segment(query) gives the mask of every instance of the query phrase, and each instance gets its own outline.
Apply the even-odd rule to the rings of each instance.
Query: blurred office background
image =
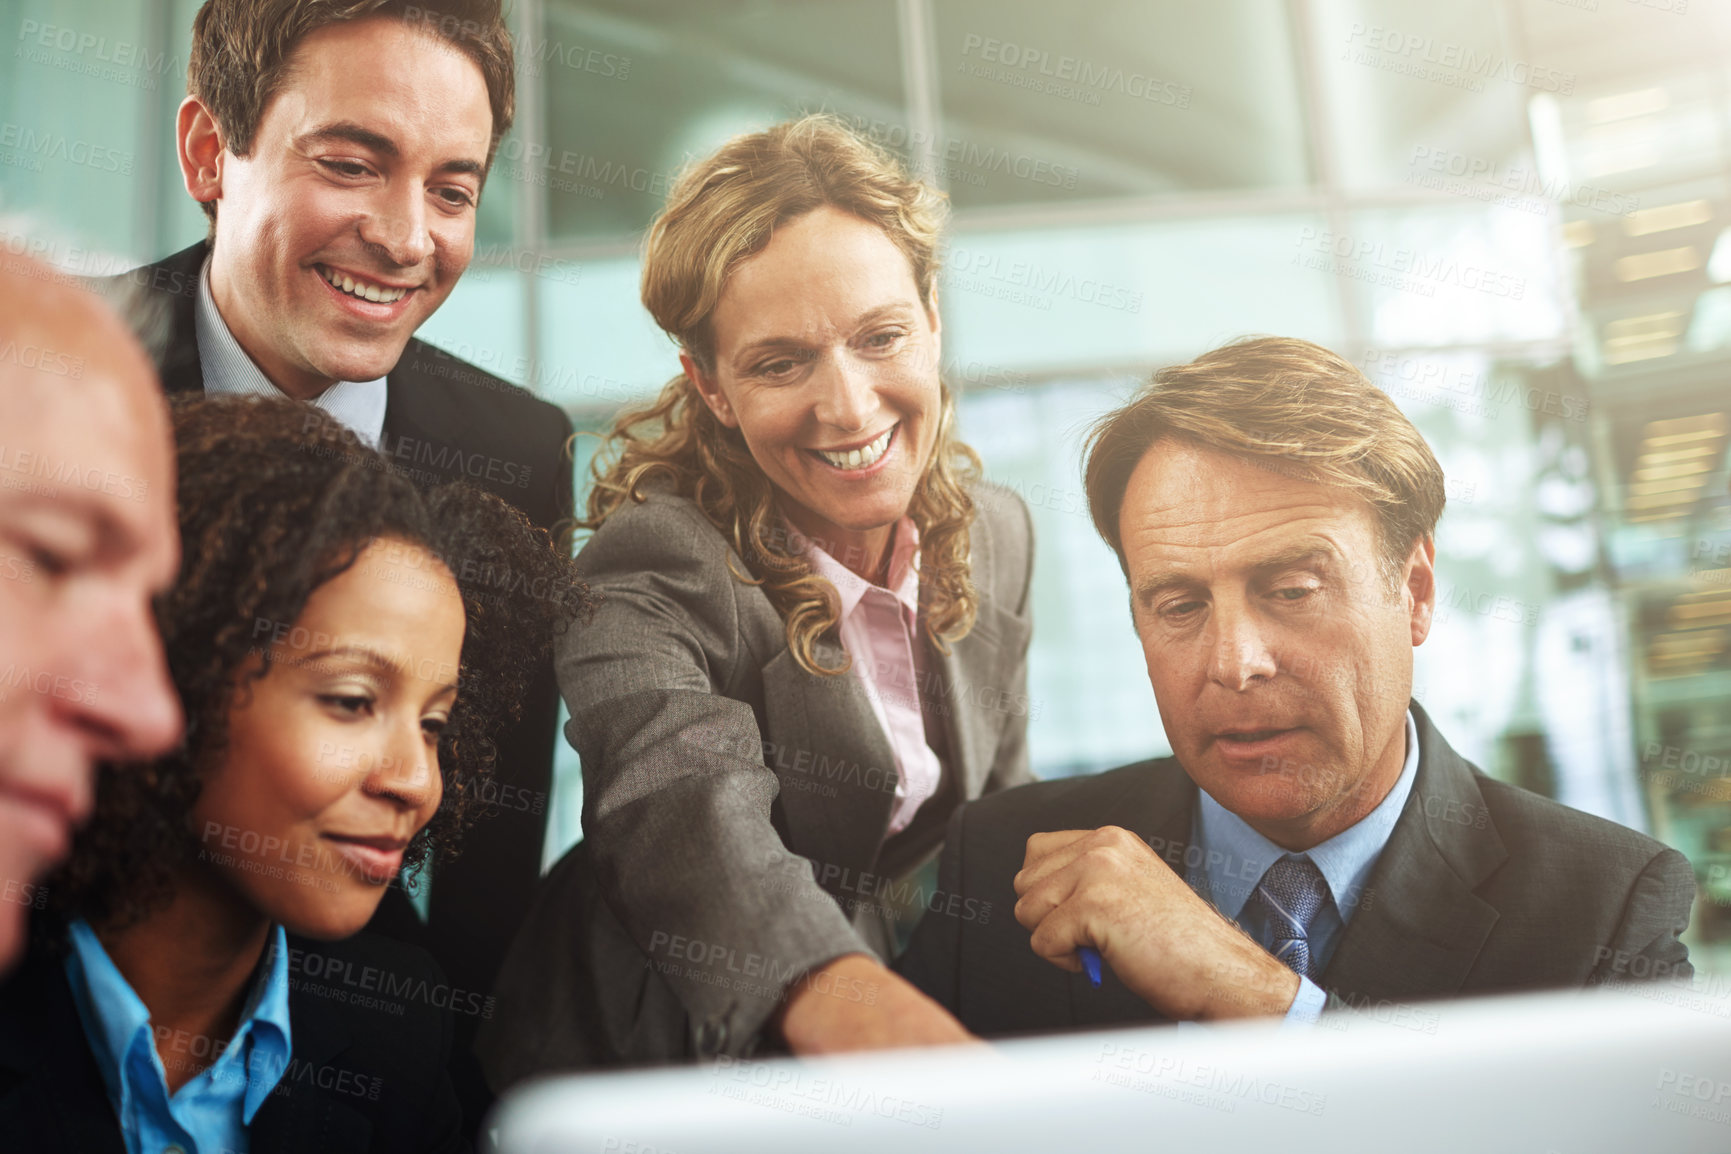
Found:
[[[1418,661],[1415,692],[1457,747],[1491,773],[1656,835],[1690,855],[1702,886],[1690,943],[1704,967],[1731,972],[1731,254],[1731,8],[1702,0],[837,0],[516,0],[520,117],[486,189],[475,266],[421,335],[568,408],[580,428],[603,429],[622,403],[651,395],[676,368],[674,352],[637,303],[638,239],[682,163],[734,134],[812,109],[838,113],[947,188],[956,211],[941,297],[948,376],[989,474],[1028,499],[1038,532],[1030,749],[1040,775],[1082,774],[1166,750],[1114,560],[1091,531],[1077,474],[1080,432],[1155,369],[1246,333],[1298,335],[1340,350],[1384,386],[1427,436],[1447,472],[1449,505],[1438,538],[1443,608]],[[7,250],[45,244],[47,258],[89,272],[117,271],[198,240],[205,222],[181,189],[171,139],[195,0],[0,0],[7,49],[0,92],[0,227]],[[547,860],[580,837],[576,757],[565,750]]]

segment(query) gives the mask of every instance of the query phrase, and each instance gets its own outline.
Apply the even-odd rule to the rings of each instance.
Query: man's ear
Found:
[[[729,428],[739,428],[739,422],[729,401],[712,376],[703,372],[688,352],[681,351],[680,362],[685,374],[693,383],[705,403],[720,423]]]
[[[202,100],[194,96],[187,96],[180,105],[177,114],[176,139],[177,155],[185,187],[192,198],[201,203],[207,203],[221,198],[223,165],[226,155],[226,147],[219,125]]]
[[[1433,622],[1437,593],[1435,573],[1435,544],[1433,535],[1425,534],[1416,541],[1404,567],[1402,590],[1410,606],[1412,646],[1417,647],[1427,638]]]

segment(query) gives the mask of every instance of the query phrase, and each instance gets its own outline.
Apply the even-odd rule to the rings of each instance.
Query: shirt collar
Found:
[[[911,518],[904,515],[892,528],[892,552],[885,586],[873,585],[836,559],[812,538],[797,533],[793,539],[805,541],[804,553],[816,573],[830,581],[841,599],[841,616],[847,618],[869,590],[878,589],[889,592],[907,611],[918,615],[919,532]]]
[[[140,1045],[166,1086],[161,1060],[156,1054],[148,1009],[115,965],[86,920],[77,918],[68,925],[72,949],[65,962],[66,975],[84,1031],[117,1113],[132,1091],[126,1084],[129,1057]],[[251,988],[236,1032],[218,1062],[205,1072],[220,1080],[246,1077],[243,1121],[249,1124],[287,1068],[293,1045],[289,1017],[288,952],[284,928],[277,924],[270,935],[266,960]],[[230,1061],[241,1069],[225,1068]]]
[[[1359,822],[1298,856],[1307,856],[1323,875],[1344,922],[1359,905],[1358,899],[1410,795],[1419,762],[1419,747],[1415,721],[1409,709],[1405,719],[1406,757],[1398,780],[1381,802]],[[1223,915],[1236,920],[1264,870],[1289,852],[1262,835],[1204,791],[1199,789],[1198,827],[1212,898]]]
[[[86,921],[77,918],[68,925],[71,950],[64,967],[84,1031],[111,1098],[118,1107],[124,1096],[121,1073],[131,1047],[142,1037],[144,1045],[152,1045],[148,1010],[113,963]]]
[[[208,255],[201,269],[195,319],[195,330],[206,396],[227,395],[286,397],[242,348],[216,306],[209,286],[211,259]],[[387,377],[365,382],[335,382],[312,402],[357,434],[370,447],[377,448],[381,440],[388,397]]]
[[[284,927],[277,925],[271,940],[269,956],[242,1015],[242,1029],[251,1031],[252,1048],[243,1119],[249,1125],[286,1069],[292,1050],[289,1010],[288,949]]]

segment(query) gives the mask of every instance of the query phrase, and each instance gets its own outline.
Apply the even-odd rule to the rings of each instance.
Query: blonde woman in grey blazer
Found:
[[[1025,748],[1032,530],[1022,501],[979,480],[978,458],[954,436],[953,400],[939,378],[940,323],[935,288],[943,200],[833,119],[810,117],[735,139],[684,175],[648,236],[643,302],[681,348],[682,372],[650,407],[621,415],[596,465],[579,570],[603,601],[593,621],[560,646],[556,666],[584,776],[584,841],[553,870],[507,960],[480,1050],[494,1089],[548,1069],[788,1049],[803,1053],[969,1040],[950,1014],[890,970],[897,934],[914,916],[979,919],[1010,916],[937,893],[916,872],[938,852],[948,817],[961,802],[1030,779]]]

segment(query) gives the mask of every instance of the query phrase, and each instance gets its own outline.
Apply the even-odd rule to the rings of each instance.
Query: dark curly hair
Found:
[[[505,501],[459,481],[423,492],[331,417],[307,404],[268,398],[197,398],[174,405],[182,563],[178,579],[155,607],[168,662],[188,723],[181,750],[149,763],[99,766],[94,816],[77,837],[68,861],[48,884],[52,906],[64,917],[82,916],[98,924],[128,924],[146,917],[168,897],[175,866],[195,859],[199,844],[188,820],[204,774],[226,747],[228,714],[238,692],[270,671],[270,646],[258,643],[259,623],[296,622],[313,591],[349,568],[369,543],[382,538],[401,539],[436,554],[456,578],[466,615],[456,704],[437,746],[444,791],[438,812],[404,852],[411,877],[433,853],[448,860],[479,805],[478,794],[496,756],[492,738],[506,719],[519,715],[521,695],[555,635],[591,605],[590,593],[548,535]],[[263,654],[263,669],[242,674],[254,654]]]

